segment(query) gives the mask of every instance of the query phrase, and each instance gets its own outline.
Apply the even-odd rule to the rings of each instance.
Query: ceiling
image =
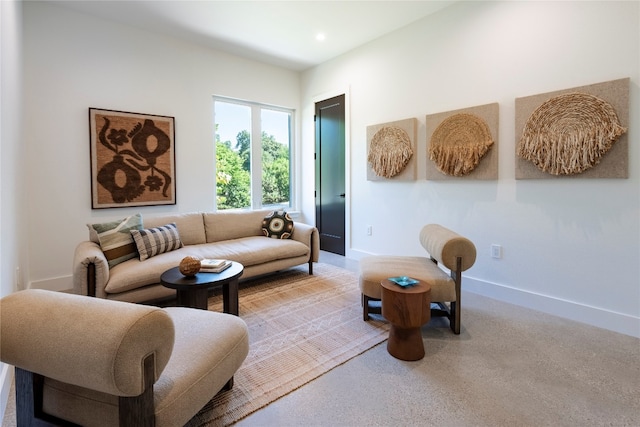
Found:
[[[147,1],[141,0],[108,1],[100,0],[46,0],[52,3],[81,12],[98,16],[154,32],[159,32],[230,53],[298,71],[317,65],[431,14],[451,4],[455,0],[431,1],[326,1],[282,1],[162,0]],[[315,40],[318,33],[325,33],[325,41]]]

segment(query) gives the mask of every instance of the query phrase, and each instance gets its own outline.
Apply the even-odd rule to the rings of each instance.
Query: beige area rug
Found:
[[[314,264],[314,275],[310,276],[306,269],[294,269],[243,284],[239,292],[240,316],[248,323],[250,338],[250,348],[248,356],[234,377],[235,382],[232,390],[220,393],[210,402],[188,423],[187,427],[229,425],[289,393],[385,340],[388,335],[388,324],[377,320],[363,321],[356,273],[326,264]],[[209,299],[209,309],[221,311],[222,304],[220,295]]]

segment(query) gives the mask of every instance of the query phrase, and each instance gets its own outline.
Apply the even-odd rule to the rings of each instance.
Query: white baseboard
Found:
[[[0,395],[0,421],[4,419],[4,417],[6,410],[7,404],[14,375],[14,371],[13,366],[4,363],[0,363],[0,384],[1,388]]]
[[[463,290],[534,310],[598,327],[631,336],[640,338],[640,318],[574,302],[511,287],[464,276],[463,281]]]
[[[28,289],[42,289],[56,291],[66,291],[73,288],[73,280],[71,275],[60,277],[29,282]]]

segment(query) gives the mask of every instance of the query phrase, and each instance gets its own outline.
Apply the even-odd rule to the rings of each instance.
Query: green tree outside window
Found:
[[[216,167],[217,203],[218,209],[246,208],[251,205],[251,185],[250,180],[251,152],[250,134],[246,129],[237,134],[235,146],[229,141],[221,142],[217,134],[216,139]],[[263,205],[271,205],[285,203],[290,201],[289,166],[290,162],[288,146],[277,141],[273,135],[269,135],[263,131],[261,136],[262,148],[262,181]]]

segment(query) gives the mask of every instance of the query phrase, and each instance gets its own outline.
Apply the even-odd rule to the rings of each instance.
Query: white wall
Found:
[[[640,337],[640,190],[638,137],[640,33],[639,2],[463,2],[301,74],[258,63],[46,4],[24,2],[24,137],[29,161],[18,181],[26,181],[29,265],[23,281],[32,287],[62,289],[70,287],[71,259],[76,243],[88,236],[84,223],[119,217],[139,211],[145,214],[211,209],[214,198],[211,95],[219,94],[300,109],[302,174],[303,220],[313,222],[313,102],[323,96],[347,90],[349,102],[349,169],[348,256],[356,258],[368,253],[422,254],[416,235],[424,223],[438,222],[470,237],[478,247],[479,258],[464,280],[467,289],[543,310],[563,309],[566,316]],[[630,178],[625,180],[514,180],[514,98],[605,81],[631,77],[631,101],[629,135]],[[177,190],[178,206],[91,210],[89,174],[88,107],[176,116]],[[492,102],[500,103],[499,180],[487,182],[425,181],[426,149],[425,115]],[[408,183],[366,181],[366,126],[411,117],[419,119],[419,179]],[[504,259],[490,259],[489,248],[493,242],[504,246]],[[373,236],[366,236],[366,225],[373,225]]]
[[[302,74],[302,117],[313,117],[313,103],[321,93],[348,88],[350,99],[350,210],[347,257],[387,253],[414,255],[424,254],[416,236],[424,223],[440,223],[470,238],[478,248],[477,264],[466,272],[463,288],[476,292],[640,337],[640,65],[639,2],[462,2]],[[627,77],[631,78],[629,142],[630,179],[514,180],[515,122],[514,98]],[[499,102],[499,180],[487,182],[426,181],[426,115],[485,104]],[[366,180],[366,126],[413,117],[419,119],[418,179],[414,182],[371,182]],[[307,119],[302,130],[303,141],[313,141],[313,123]],[[503,245],[503,259],[490,258],[490,244]],[[313,182],[312,166],[308,167],[305,180]],[[366,225],[373,225],[373,236],[366,236]],[[306,200],[305,210],[312,211],[312,201]]]
[[[146,215],[169,212],[208,211],[213,208],[215,194],[212,109],[212,94],[222,95],[299,109],[299,73],[233,56],[44,3],[24,2],[25,115],[24,138],[27,147],[29,162],[24,177],[28,180],[29,286],[38,288],[67,289],[71,287],[71,262],[76,244],[88,238],[87,223],[122,217],[139,211]],[[175,116],[177,205],[173,206],[96,210],[91,209],[88,107]]]
[[[21,51],[22,46],[21,35],[21,1],[0,1],[0,165],[0,298],[14,292],[19,284],[21,275],[16,269],[22,267],[24,248],[22,236],[24,235],[22,216],[24,186],[19,171],[24,167],[25,161],[23,146],[21,142],[21,72],[22,68]],[[0,362],[0,420],[3,419],[14,370],[8,365]]]

